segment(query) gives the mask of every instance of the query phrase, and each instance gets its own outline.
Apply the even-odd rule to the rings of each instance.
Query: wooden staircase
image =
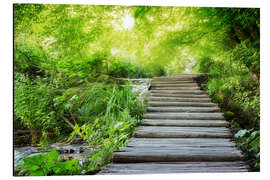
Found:
[[[157,77],[152,79],[151,86],[151,95],[148,103],[147,112],[143,118],[143,124],[134,132],[133,136],[129,141],[127,147],[123,147],[113,154],[113,163],[102,169],[98,174],[154,174],[158,173],[209,172],[244,172],[248,171],[248,167],[244,164],[242,155],[232,140],[232,135],[229,129],[227,128],[228,124],[217,105],[213,103],[206,93],[200,89],[194,79],[200,75],[195,74],[183,74],[167,77]]]

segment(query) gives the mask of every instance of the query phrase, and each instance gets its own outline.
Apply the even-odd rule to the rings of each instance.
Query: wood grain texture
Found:
[[[217,107],[217,105],[213,103],[203,102],[175,102],[159,101],[149,101],[148,104],[148,106],[157,107],[173,107],[171,106],[176,107],[174,106],[179,107]]]
[[[174,94],[188,94],[192,95],[197,94],[206,94],[204,91],[200,90],[159,90],[151,89],[151,93],[159,93]]]
[[[151,119],[144,119],[143,121],[143,125],[146,126],[172,126],[189,127],[226,127],[230,124],[226,121],[222,120],[169,120]]]
[[[113,162],[123,163],[146,162],[178,162],[203,161],[238,161],[243,159],[241,158],[243,158],[239,152],[240,151],[232,151],[232,152],[224,150],[217,151],[201,150],[196,149],[195,151],[189,150],[180,151],[182,150],[159,149],[155,150],[156,149],[135,150],[134,148],[134,151],[122,152],[115,152],[113,156]]]
[[[211,102],[211,99],[209,98],[189,98],[173,97],[156,97],[150,96],[149,99],[149,101],[160,101],[175,102]]]
[[[148,119],[169,119],[174,120],[172,119],[187,120],[223,120],[224,118],[223,113],[216,112],[210,113],[198,113],[180,112],[179,113],[173,112],[169,112],[171,113],[165,112],[167,113],[163,112],[159,113],[159,112],[151,112],[144,114],[143,118]]]
[[[151,87],[151,89],[156,90],[198,90],[201,88],[199,87],[167,87],[169,86],[165,87],[157,87],[153,86],[155,87]]]
[[[153,80],[151,81],[151,85],[154,84],[192,84],[197,82],[193,80],[165,80],[167,81],[161,80]]]
[[[151,83],[151,86],[154,87],[200,87],[196,84],[198,83],[169,83],[169,82],[165,84],[163,83]]]
[[[107,167],[98,173],[102,175],[107,174],[154,174],[177,173],[188,173],[193,172],[191,173],[216,172],[222,173],[227,172],[247,172],[248,167],[241,161],[229,161],[225,162],[173,162],[145,163],[126,163],[110,164]]]
[[[127,147],[136,146],[148,147],[164,146],[171,145],[183,147],[191,146],[194,147],[213,147],[211,146],[218,147],[225,147],[230,146],[235,147],[235,143],[230,139],[226,138],[221,138],[217,139],[213,138],[138,138],[132,137],[129,141]]]
[[[220,111],[218,107],[147,107],[147,112],[197,112],[195,113],[204,112],[218,112]]]
[[[151,93],[150,95],[153,97],[176,97],[191,98],[208,98],[210,97],[206,94],[177,94],[161,93]]]
[[[229,129],[222,127],[167,127],[159,126],[158,128],[154,126],[140,126],[137,131],[134,132],[134,137],[141,138],[229,138],[233,137]]]

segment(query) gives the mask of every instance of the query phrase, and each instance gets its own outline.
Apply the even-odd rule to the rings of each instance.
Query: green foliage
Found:
[[[127,86],[120,89],[115,88],[104,90],[100,89],[100,87],[95,87],[98,89],[92,89],[102,95],[100,98],[95,96],[94,97],[95,93],[91,93],[96,100],[90,99],[86,100],[84,105],[80,109],[80,116],[78,117],[86,116],[84,124],[80,125],[76,125],[70,139],[76,134],[80,134],[83,138],[92,147],[96,153],[89,159],[90,163],[87,170],[91,171],[95,170],[101,167],[110,161],[112,153],[115,150],[119,147],[124,145],[124,144],[140,121],[144,111],[144,106],[137,100],[135,95],[131,93],[131,89]],[[87,114],[90,113],[91,117]]]
[[[54,132],[58,134],[58,127],[56,126],[55,115],[54,111],[50,108],[51,104],[51,98],[53,95],[53,89],[40,78],[37,78],[33,83],[28,77],[21,74],[16,74],[15,83],[15,88],[14,90],[15,96],[14,100],[15,102],[14,112],[16,117],[23,123],[23,125],[32,130],[32,143],[38,143],[38,134],[35,134],[36,131],[42,131],[39,133],[43,133],[43,136],[45,136],[46,132],[53,130]]]
[[[235,135],[236,142],[239,148],[243,150],[244,154],[245,157],[251,166],[254,170],[259,170],[260,168],[260,133],[259,131],[255,131],[252,129],[246,130],[248,129],[242,129],[244,130],[239,130]]]
[[[72,175],[80,173],[81,169],[78,163],[78,160],[76,159],[65,161],[60,160],[58,152],[55,150],[52,151],[47,153],[42,155],[43,154],[34,155],[36,156],[28,157],[24,158],[24,162],[22,166],[24,170],[25,175],[34,176],[56,175]]]

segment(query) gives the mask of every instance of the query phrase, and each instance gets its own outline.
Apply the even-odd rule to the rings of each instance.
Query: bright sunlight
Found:
[[[129,15],[127,15],[123,17],[122,20],[122,27],[125,29],[129,30],[133,28],[135,24],[135,22],[134,18]]]

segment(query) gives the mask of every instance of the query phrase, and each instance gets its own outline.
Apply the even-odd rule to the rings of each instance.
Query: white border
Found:
[[[262,3],[262,1],[248,0],[13,0],[13,2],[18,3],[39,3],[60,4],[89,4],[110,5],[145,5],[164,6],[188,6],[213,7],[211,6],[220,7],[259,7]]]
[[[12,56],[13,52],[12,43],[13,38],[12,31],[12,11],[13,3],[34,3],[57,4],[78,4],[113,5],[137,5],[182,6],[219,7],[257,7],[261,8],[261,158],[261,173],[238,173],[216,174],[211,173],[199,174],[177,174],[149,175],[127,176],[84,176],[38,177],[41,179],[53,179],[57,178],[64,179],[72,179],[76,178],[83,179],[124,179],[153,178],[162,179],[166,178],[179,179],[204,179],[211,180],[222,179],[226,180],[231,179],[253,179],[266,179],[267,175],[269,175],[268,169],[269,167],[268,162],[270,154],[269,146],[270,110],[270,94],[269,96],[270,88],[268,75],[270,78],[270,59],[269,55],[270,43],[270,31],[269,27],[270,9],[267,0],[186,0],[4,0],[0,6],[1,18],[1,63],[0,67],[1,87],[1,107],[0,105],[1,113],[1,131],[1,155],[2,155],[0,168],[1,172],[1,177],[15,179],[12,175],[12,168],[13,164],[12,159],[12,136],[11,132],[12,122],[12,93],[13,89],[12,82]]]

